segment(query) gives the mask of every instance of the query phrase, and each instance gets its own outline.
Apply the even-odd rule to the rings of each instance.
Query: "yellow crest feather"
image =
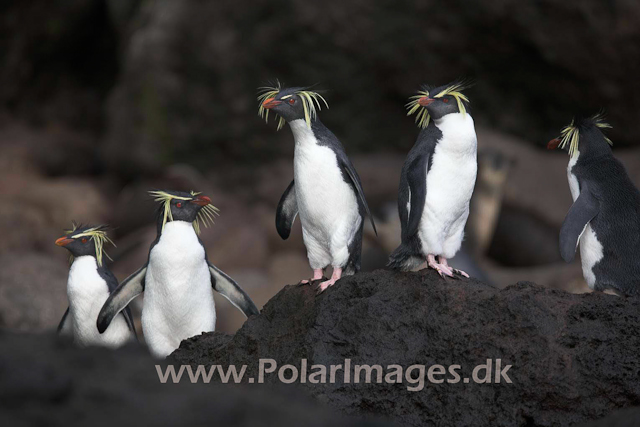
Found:
[[[202,193],[191,191],[190,193],[191,197],[186,197],[174,195],[164,191],[155,190],[148,193],[154,198],[154,201],[162,203],[162,211],[163,219],[161,231],[164,231],[167,220],[173,221],[173,216],[171,212],[171,200],[178,200],[191,201],[193,198]],[[214,217],[219,215],[219,209],[212,205],[210,204],[204,206],[199,210],[195,220],[192,224],[197,235],[201,233],[200,222],[201,220],[206,228],[214,224]]]
[[[422,130],[427,127],[430,121],[430,116],[426,107],[420,106],[419,99],[423,97],[430,97],[430,92],[428,89],[418,90],[416,94],[410,97],[408,103],[405,105],[408,111],[407,116],[417,113],[415,119],[415,121]],[[466,109],[464,103],[469,103],[469,100],[461,91],[471,86],[471,83],[464,81],[458,81],[451,84],[431,97],[434,98],[441,98],[448,95],[453,97],[456,100],[459,112],[466,115]]]
[[[575,119],[572,119],[571,123],[563,128],[561,131],[559,148],[564,149],[568,147],[569,156],[573,156],[578,149],[580,135],[579,129],[575,123]],[[606,117],[602,111],[589,118],[597,128],[604,129],[612,128],[612,126],[604,121]],[[603,135],[609,145],[613,145],[613,143],[607,136]]]
[[[98,266],[103,266],[103,255],[107,256],[111,261],[111,259],[104,249],[104,245],[108,243],[116,247],[115,243],[108,237],[105,225],[90,228],[78,234],[73,234],[78,227],[77,223],[73,223],[73,229],[66,233],[71,235],[71,238],[76,239],[82,237],[90,237],[94,242],[96,255],[96,259]],[[71,258],[69,262],[73,262]]]
[[[295,95],[299,97],[302,103],[305,116],[305,121],[308,127],[311,128],[311,121],[316,119],[318,111],[322,109],[320,101],[322,101],[328,110],[329,107],[327,102],[320,93],[302,89],[295,92],[282,98],[285,99]],[[264,109],[263,105],[264,101],[270,98],[276,97],[282,89],[281,85],[278,81],[276,87],[263,87],[259,88],[259,94],[257,98],[259,105],[259,109],[258,113],[260,117],[265,119],[268,123],[269,109]],[[277,130],[280,130],[284,126],[285,122],[283,118],[278,116],[278,121]]]

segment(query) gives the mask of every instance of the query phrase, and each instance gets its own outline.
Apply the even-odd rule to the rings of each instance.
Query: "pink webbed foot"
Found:
[[[342,268],[334,268],[332,275],[330,279],[319,284],[317,288],[317,294],[319,294],[326,290],[329,287],[334,285],[336,281],[340,279],[342,274]]]
[[[301,285],[305,284],[309,284],[311,282],[322,279],[323,277],[323,269],[314,269],[314,274],[312,278],[311,279],[307,279],[301,280],[299,284]]]
[[[462,276],[466,278],[470,277],[467,273],[462,270],[451,268],[448,264],[448,263],[447,259],[441,256],[439,258],[440,264],[445,266],[451,270],[453,272]]]
[[[427,256],[427,263],[429,267],[435,269],[441,277],[449,276],[454,278],[452,269],[447,265],[443,265],[437,262],[435,257],[432,253]]]

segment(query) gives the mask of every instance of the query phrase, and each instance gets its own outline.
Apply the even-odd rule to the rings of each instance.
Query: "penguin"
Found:
[[[460,249],[464,235],[464,229],[469,213],[469,207],[475,184],[477,172],[477,139],[473,119],[469,111],[469,100],[461,91],[469,87],[470,83],[463,81],[457,81],[444,86],[433,88],[426,86],[409,100],[408,115],[416,113],[416,121],[421,129],[416,142],[408,155],[401,172],[398,205],[401,227],[401,245],[390,255],[388,267],[393,269],[410,270],[417,268],[426,260],[429,267],[434,269],[442,276],[455,277],[454,272],[468,278],[468,273],[450,267],[448,262]]]
[[[547,143],[547,149],[561,148],[567,151],[570,157],[567,169],[568,181],[574,203],[565,218],[560,231],[559,242],[561,256],[567,262],[572,262],[579,244],[584,278],[590,289],[597,291],[611,290],[624,295],[638,295],[640,287],[640,261],[637,256],[640,251],[640,193],[629,177],[623,165],[612,154],[612,141],[601,132],[611,126],[605,122],[603,112],[589,118],[575,117],[572,122],[561,131],[561,135]]]
[[[93,345],[117,348],[132,340],[137,340],[133,319],[129,308],[125,306],[121,316],[114,320],[104,333],[99,333],[95,323],[102,306],[109,296],[118,286],[117,280],[110,270],[103,264],[104,243],[114,244],[107,235],[107,229],[106,225],[94,226],[79,226],[73,222],[73,229],[55,241],[56,245],[66,248],[71,254],[71,263],[67,285],[67,291],[69,306],[63,316],[58,327],[58,334],[71,337],[76,344],[82,346],[89,346]]]
[[[194,192],[166,191],[151,191],[150,195],[160,204],[157,214],[157,236],[150,247],[147,263],[126,279],[111,295],[104,304],[97,319],[97,327],[101,334],[107,329],[114,318],[130,301],[143,292],[144,296],[141,320],[145,339],[152,355],[158,358],[164,358],[178,348],[182,340],[204,332],[214,331],[216,318],[212,288],[222,294],[248,317],[259,314],[258,309],[248,295],[240,288],[236,282],[209,261],[203,244],[199,237],[201,220],[206,227],[219,212],[211,203],[210,198]]]
[[[296,216],[300,217],[304,241],[313,277],[299,282],[303,284],[322,279],[324,271],[330,264],[333,270],[331,278],[319,284],[317,290],[319,294],[331,286],[344,275],[352,275],[360,271],[363,229],[365,216],[369,217],[373,228],[376,233],[375,224],[366,201],[359,176],[338,139],[317,117],[317,111],[321,109],[321,100],[328,109],[327,101],[318,93],[301,87],[284,88],[278,83],[276,87],[261,88],[259,98],[259,115],[268,121],[269,112],[273,111],[278,117],[278,131],[288,122],[294,137],[294,178],[283,194],[276,210],[276,228],[283,241],[288,238]]]

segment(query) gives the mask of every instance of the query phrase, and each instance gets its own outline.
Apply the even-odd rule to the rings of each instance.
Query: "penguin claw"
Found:
[[[440,268],[446,276],[454,278],[454,270],[451,268],[445,265],[443,265],[441,264]]]
[[[335,284],[335,280],[331,279],[329,280],[328,280],[319,284],[316,288],[316,294],[318,295],[325,291],[327,289]]]
[[[444,277],[448,277],[455,278],[455,275],[454,277],[453,272],[450,272],[446,270],[442,270],[442,271],[441,275],[444,279]],[[445,275],[443,276],[442,276],[442,272]]]
[[[460,275],[466,278],[470,278],[470,277],[467,273],[462,270],[456,269],[454,269],[454,271],[455,273]]]

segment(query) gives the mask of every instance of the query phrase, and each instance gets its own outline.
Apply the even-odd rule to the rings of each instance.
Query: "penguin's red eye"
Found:
[[[445,99],[444,97],[443,102],[448,103],[449,101],[446,97]]]
[[[180,208],[182,207],[182,203],[181,202],[177,202],[176,205],[179,209]]]
[[[289,104],[293,105],[295,103],[295,99],[291,98],[289,100]]]
[[[82,243],[86,243],[87,242],[87,238],[82,238],[81,241]]]

